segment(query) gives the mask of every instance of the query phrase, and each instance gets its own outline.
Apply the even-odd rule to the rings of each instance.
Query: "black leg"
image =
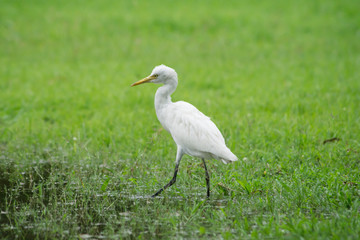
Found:
[[[176,164],[174,172],[174,176],[173,177],[168,184],[167,184],[153,195],[152,196],[152,197],[156,197],[157,196],[161,193],[166,189],[175,183],[176,181],[177,174],[179,166],[180,161],[179,160]]]
[[[210,195],[210,185],[209,187],[210,183],[210,180],[206,165],[205,161],[206,160],[202,159],[204,165],[206,177],[207,191],[207,196],[209,199]]]

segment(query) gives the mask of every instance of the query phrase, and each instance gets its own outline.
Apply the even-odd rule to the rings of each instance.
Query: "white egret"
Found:
[[[177,145],[176,164],[173,177],[168,184],[155,193],[152,197],[159,195],[163,191],[175,183],[180,162],[183,155],[187,154],[192,156],[201,158],[204,164],[207,188],[207,197],[210,197],[209,176],[204,158],[205,159],[217,159],[227,163],[239,160],[229,149],[226,145],[223,136],[214,123],[205,115],[192,105],[184,101],[172,102],[170,96],[176,89],[178,82],[177,74],[174,69],[164,65],[160,65],[155,67],[149,76],[132,84],[134,86],[145,83],[159,83],[164,85],[157,89],[155,96],[155,108],[157,117],[162,125],[171,135]]]

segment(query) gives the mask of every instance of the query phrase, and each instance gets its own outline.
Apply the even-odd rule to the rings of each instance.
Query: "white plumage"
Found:
[[[224,138],[216,126],[211,120],[192,105],[182,101],[181,101],[168,105],[160,110],[157,111],[158,118],[166,130],[170,132],[176,144],[182,148],[185,154],[201,158],[209,159],[213,158],[221,160],[225,163],[237,160],[237,157],[226,147]]]
[[[158,119],[162,125],[171,135],[177,145],[176,165],[173,179],[156,193],[152,196],[156,196],[176,181],[176,177],[180,161],[183,155],[186,154],[196,157],[202,158],[206,172],[207,196],[209,197],[210,193],[209,188],[209,177],[204,159],[210,159],[214,158],[227,163],[239,160],[227,147],[224,139],[221,133],[214,123],[205,115],[192,105],[184,101],[172,102],[170,97],[177,87],[178,81],[177,74],[173,68],[161,65],[154,68],[151,75],[131,85],[133,86],[148,82],[155,83],[161,83],[164,85],[159,87],[155,95],[155,108]]]

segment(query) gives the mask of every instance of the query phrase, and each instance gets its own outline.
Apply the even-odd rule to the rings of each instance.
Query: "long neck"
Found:
[[[168,82],[162,86],[157,89],[155,96],[155,107],[156,111],[160,110],[161,108],[166,106],[166,105],[171,103],[171,95],[175,90],[177,86],[177,82],[173,81],[175,82]]]

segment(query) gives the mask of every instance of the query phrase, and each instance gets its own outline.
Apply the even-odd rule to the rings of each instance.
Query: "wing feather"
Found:
[[[190,104],[182,101],[172,104],[166,109],[168,118],[166,122],[166,127],[169,131],[177,144],[193,152],[201,152],[219,155],[224,148],[228,150],[225,144],[225,141],[221,133],[214,123],[207,116],[200,112],[197,108]]]

